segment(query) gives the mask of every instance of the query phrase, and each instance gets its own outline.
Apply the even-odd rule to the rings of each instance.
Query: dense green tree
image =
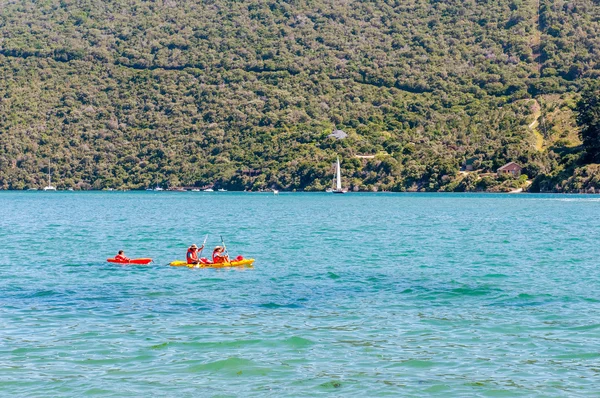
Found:
[[[600,7],[592,0],[526,2],[518,0],[479,1],[379,0],[336,2],[329,1],[137,0],[26,0],[3,2],[0,8],[0,189],[26,189],[45,185],[49,163],[56,186],[79,189],[140,188],[158,185],[206,186],[214,184],[232,189],[321,189],[330,186],[335,157],[342,157],[345,184],[354,189],[417,190],[489,190],[509,188],[490,173],[507,161],[516,160],[526,166],[531,178],[540,173],[552,180],[567,163],[550,145],[536,146],[531,124],[536,104],[551,96],[570,116],[569,97],[588,81],[600,78]],[[467,179],[459,172],[467,159],[476,158],[477,171]],[[335,129],[343,129],[349,136],[342,140],[327,137]],[[553,132],[543,138],[552,142]]]
[[[581,98],[577,104],[577,122],[579,125],[583,144],[589,158],[593,161],[600,162],[600,84],[596,83],[591,85],[582,92]]]

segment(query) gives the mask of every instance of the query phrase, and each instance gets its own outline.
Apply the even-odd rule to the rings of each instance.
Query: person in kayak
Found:
[[[200,264],[201,260],[198,256],[198,250],[202,251],[201,250],[205,247],[203,246],[202,245],[199,249],[195,244],[192,244],[188,249],[186,257],[187,263],[188,264]]]
[[[122,250],[120,250],[116,256],[113,258],[116,260],[124,262],[130,261],[130,259],[124,255],[124,251]]]
[[[213,251],[212,259],[213,257],[213,263],[221,263],[230,262],[228,255],[224,253],[224,248],[220,246],[217,246]]]

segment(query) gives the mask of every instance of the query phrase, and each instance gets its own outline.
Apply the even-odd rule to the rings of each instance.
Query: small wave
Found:
[[[264,341],[260,339],[240,339],[242,340],[219,341],[195,341],[191,342],[187,341],[170,341],[150,346],[150,349],[155,350],[161,350],[173,347],[182,347],[188,349],[192,349],[219,348],[219,349],[226,348],[239,348],[251,345],[259,344]]]
[[[599,303],[600,301],[600,300],[593,298],[583,298],[583,300],[588,302],[595,303]]]
[[[166,296],[170,296],[173,294],[170,292],[162,291],[164,292],[158,291],[154,291],[156,292],[151,292],[145,293],[145,296],[148,297],[155,297]]]
[[[595,329],[600,328],[600,324],[596,323],[597,324],[584,325],[571,328],[573,330],[583,331],[586,330],[591,330]]]
[[[197,365],[190,366],[187,370],[189,372],[200,372],[204,371],[213,372],[231,372],[240,375],[245,371],[252,370],[258,370],[259,368],[258,364],[251,360],[237,357],[231,357],[226,359]]]
[[[456,288],[451,290],[452,293],[463,296],[480,296],[487,295],[498,289],[492,289],[486,286],[482,286],[474,287],[465,286],[465,287]]]
[[[487,274],[483,276],[486,278],[506,278],[509,276],[504,274],[498,273],[496,274]]]
[[[374,341],[366,340],[339,340],[340,343],[348,344],[353,346],[356,347],[373,347],[376,345],[372,342]]]
[[[499,301],[490,305],[496,306],[519,307],[524,307],[544,305],[556,300],[554,297],[548,294],[534,295],[525,293],[521,293],[514,297],[510,298]]]
[[[327,274],[328,278],[333,279],[339,279],[340,277],[340,276],[332,272],[328,272]]]
[[[577,353],[565,354],[557,356],[556,358],[563,359],[593,359],[600,358],[600,353],[596,352],[590,352],[592,353],[587,352],[589,353]]]
[[[420,299],[432,300],[441,299],[463,298],[470,297],[476,297],[501,294],[502,290],[498,288],[491,287],[486,284],[479,286],[470,286],[466,285],[458,287],[452,288],[445,286],[435,288],[429,287],[414,286],[411,288],[404,289],[401,293],[405,294],[416,293]]]
[[[333,380],[333,381],[326,382],[319,385],[319,388],[329,389],[340,388],[342,387],[342,383],[341,382],[337,380]]]
[[[202,283],[211,282],[223,282],[227,280],[223,278],[203,278],[202,281]]]
[[[314,341],[300,337],[294,336],[284,340],[285,344],[294,348],[302,348],[314,345]]]
[[[151,346],[150,345],[150,349],[156,350],[159,349],[167,348],[170,344],[170,342],[166,342],[158,344]]]
[[[465,386],[474,387],[484,387],[490,384],[490,381],[472,381],[474,382],[469,382],[465,383]]]
[[[114,392],[112,391],[100,388],[91,388],[84,392],[83,395],[102,395],[111,394]]]
[[[60,293],[53,290],[42,290],[44,291],[39,291],[34,293],[27,297],[32,298],[38,298],[55,296],[60,294]]]
[[[300,308],[303,307],[297,304],[290,303],[292,304],[279,304],[271,302],[268,303],[260,304],[259,307],[264,308],[272,309],[285,308]]]
[[[413,368],[430,368],[434,366],[435,366],[434,362],[427,360],[408,359],[410,360],[401,361],[398,366],[405,366]]]

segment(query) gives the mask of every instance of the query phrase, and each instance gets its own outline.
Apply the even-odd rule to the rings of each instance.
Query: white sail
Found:
[[[337,159],[336,178],[336,190],[340,191],[342,190],[341,175],[341,171],[340,167],[339,156]]]

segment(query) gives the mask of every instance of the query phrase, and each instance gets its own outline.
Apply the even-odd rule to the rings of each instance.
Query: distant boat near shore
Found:
[[[57,190],[56,187],[52,186],[51,183],[51,166],[49,162],[48,177],[48,185],[42,189],[45,191],[55,191]]]
[[[213,192],[215,191],[211,188],[206,188],[208,189],[204,189],[204,192]]]
[[[222,188],[218,189],[218,192],[227,192],[227,190]]]
[[[333,193],[339,194],[343,194],[348,192],[346,191],[348,190],[342,189],[341,176],[341,170],[340,166],[339,157],[337,158],[336,169],[336,188],[330,191]]]

